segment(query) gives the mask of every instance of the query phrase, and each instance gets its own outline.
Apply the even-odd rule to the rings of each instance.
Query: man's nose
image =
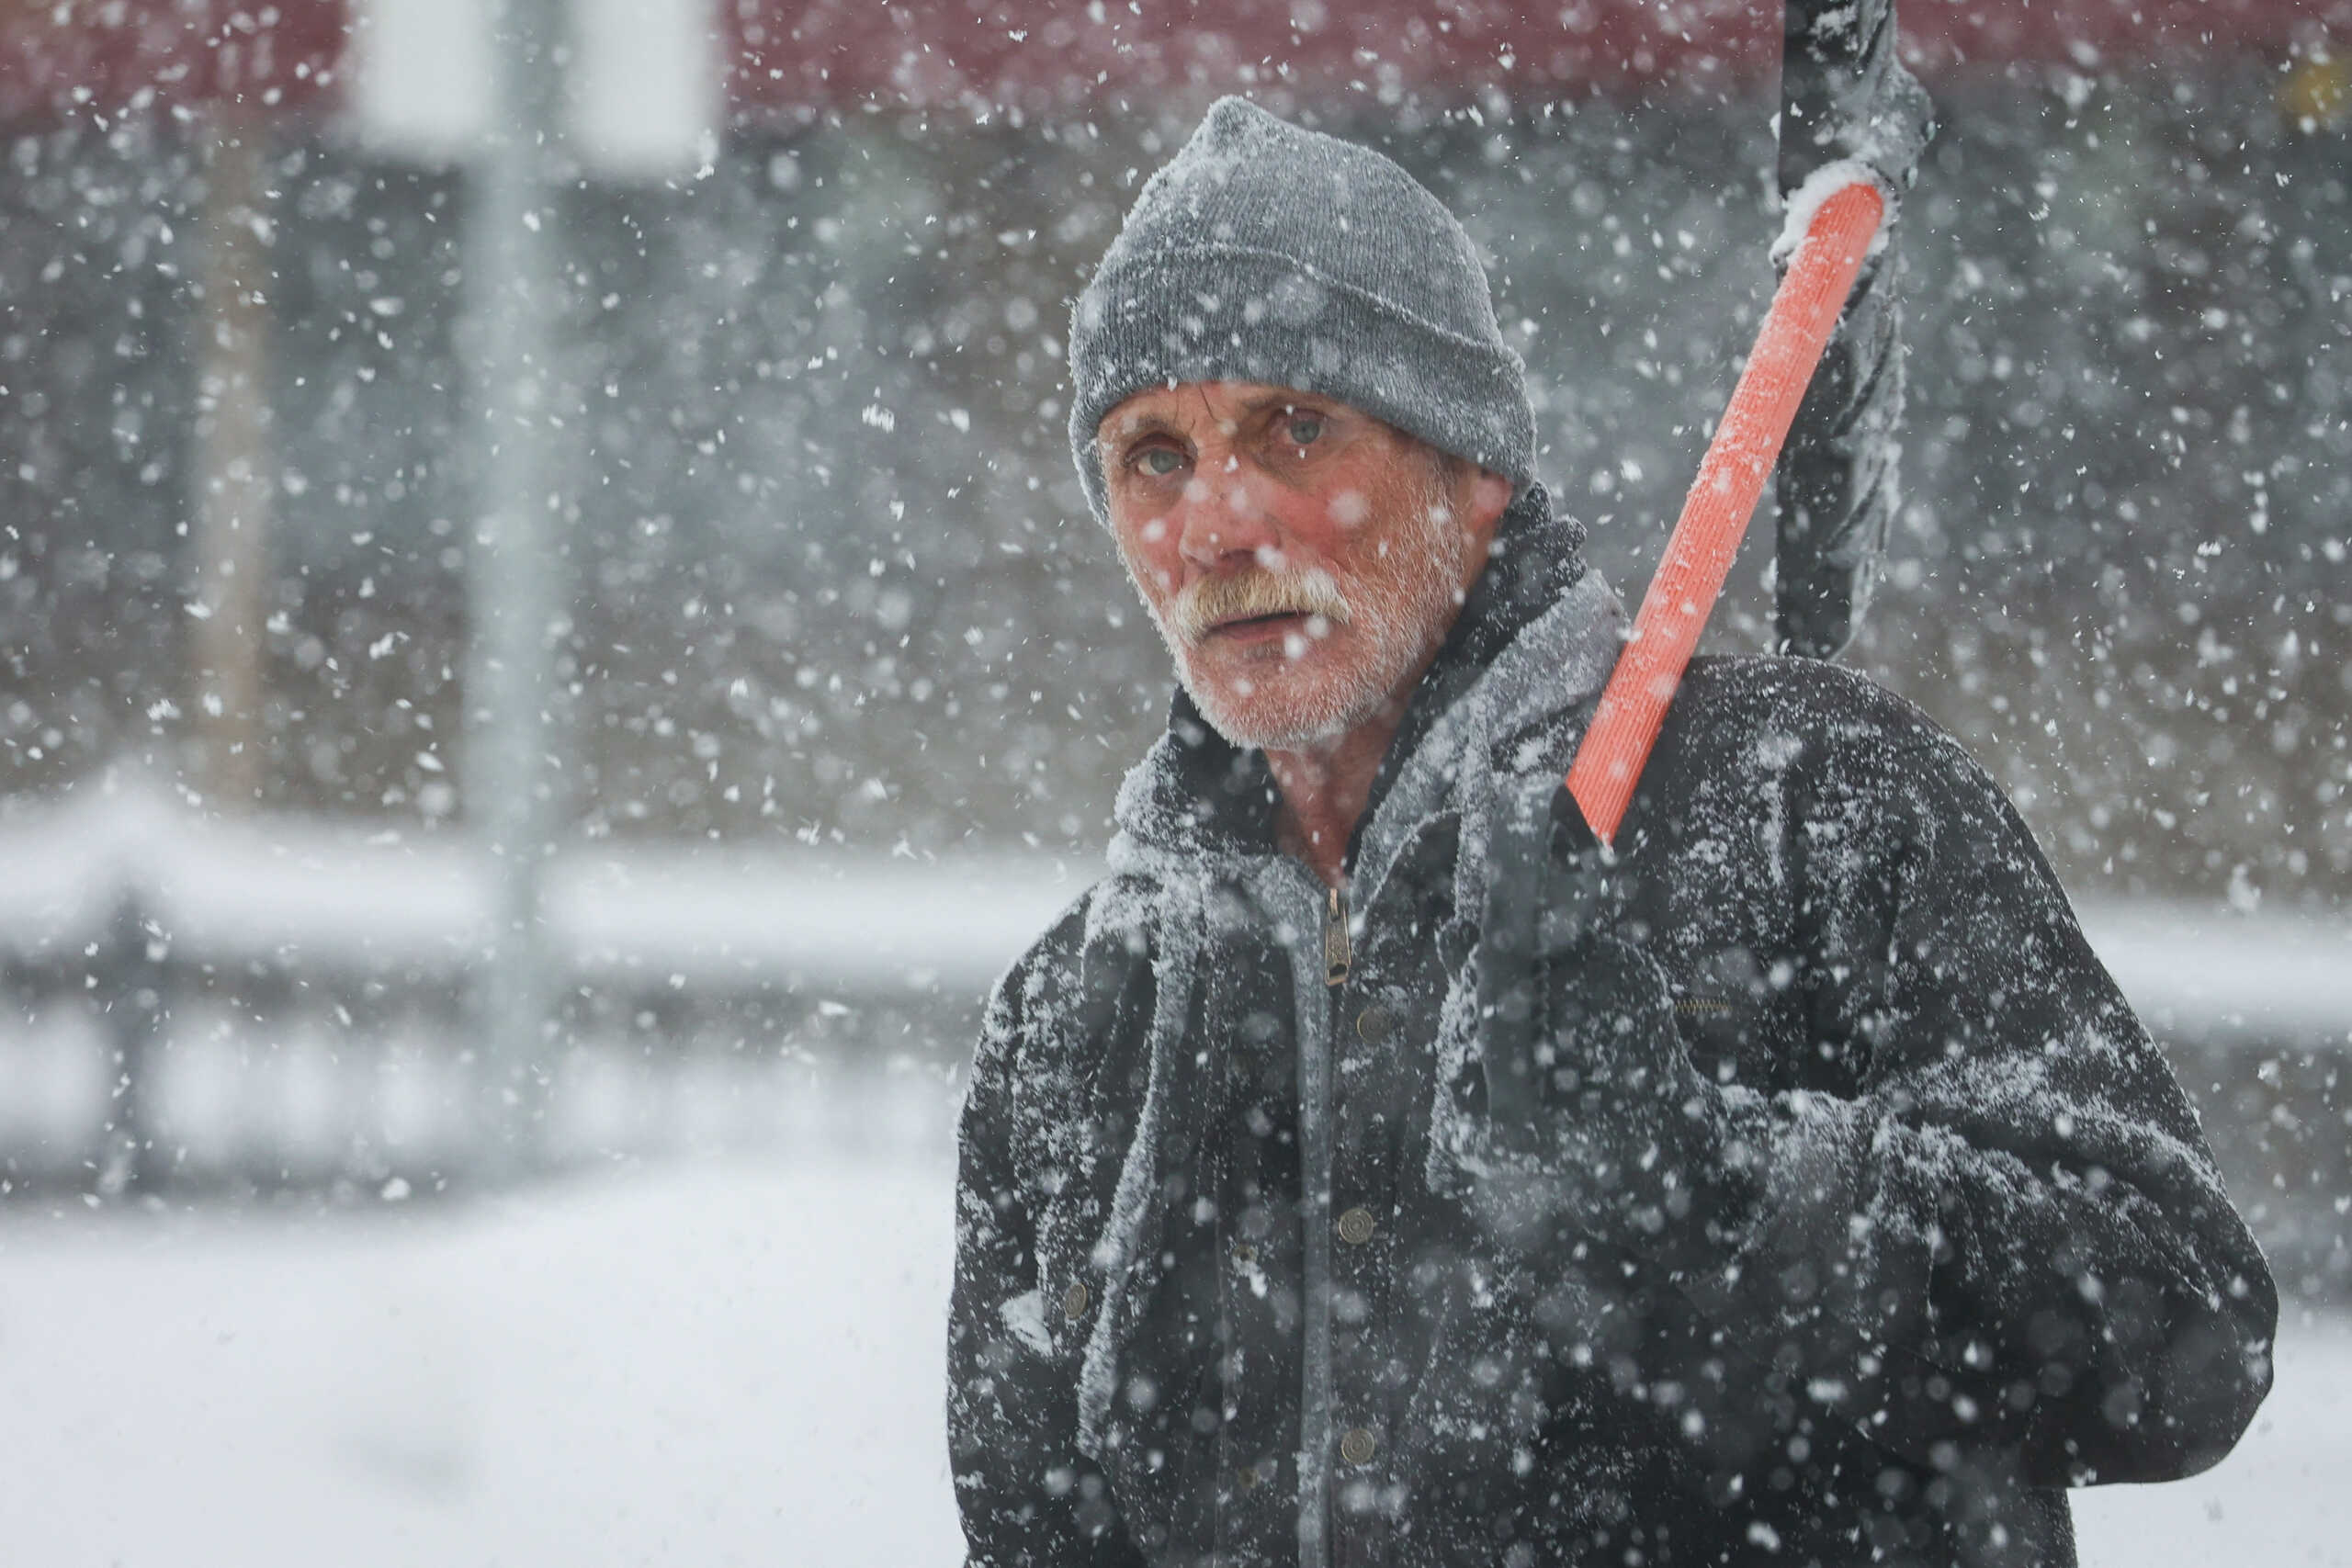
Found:
[[[1258,558],[1278,546],[1278,536],[1270,515],[1247,472],[1228,470],[1199,474],[1187,485],[1181,503],[1180,549],[1187,563],[1199,570],[1213,570],[1231,565],[1230,558],[1239,554]]]

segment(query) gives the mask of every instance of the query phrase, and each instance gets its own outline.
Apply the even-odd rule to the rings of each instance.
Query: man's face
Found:
[[[1508,480],[1442,459],[1431,448],[1342,402],[1290,389],[1238,381],[1147,389],[1115,407],[1100,424],[1097,442],[1112,523],[1128,570],[1202,714],[1232,742],[1292,751],[1335,740],[1385,709],[1398,710],[1452,624],[1463,595],[1484,564],[1486,541],[1510,492]]]

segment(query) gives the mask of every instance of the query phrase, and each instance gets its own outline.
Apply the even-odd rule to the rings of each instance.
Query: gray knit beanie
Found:
[[[1148,182],[1075,310],[1069,353],[1076,389],[1069,425],[1073,454],[1094,515],[1108,520],[1095,437],[1103,416],[1145,388],[1218,379],[1245,380],[1321,392],[1512,480],[1516,502],[1548,509],[1534,480],[1533,420],[1521,358],[1502,341],[1481,264],[1464,228],[1436,197],[1380,152],[1294,126],[1238,96],[1217,101],[1185,146]]]

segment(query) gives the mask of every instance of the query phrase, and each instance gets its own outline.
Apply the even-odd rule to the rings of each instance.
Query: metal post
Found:
[[[143,1194],[155,1190],[165,1162],[155,1140],[150,1099],[156,1050],[162,1043],[169,1005],[165,944],[160,934],[151,930],[136,891],[128,891],[118,905],[94,979],[110,1063],[110,1110],[104,1134],[104,1151],[96,1176],[97,1193],[104,1197]]]
[[[468,570],[470,634],[466,707],[469,725],[462,779],[468,821],[494,871],[494,939],[478,966],[481,1156],[492,1175],[513,1174],[535,1163],[557,978],[542,921],[541,876],[563,815],[551,756],[554,640],[565,606],[554,536],[560,516],[548,449],[548,404],[555,391],[550,358],[561,278],[553,197],[561,88],[562,0],[499,0],[493,6],[494,92],[489,145],[471,174],[467,333],[483,457],[476,469],[482,488]]]

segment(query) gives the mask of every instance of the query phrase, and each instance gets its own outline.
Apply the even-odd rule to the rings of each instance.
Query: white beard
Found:
[[[1339,581],[1351,625],[1370,642],[1370,656],[1353,668],[1334,671],[1331,680],[1281,705],[1251,704],[1250,694],[1216,682],[1192,680],[1182,642],[1148,596],[1144,602],[1170,650],[1185,688],[1210,726],[1235,746],[1285,751],[1309,750],[1345,735],[1376,714],[1442,637],[1458,606],[1458,581],[1469,540],[1449,509],[1442,477],[1432,470],[1407,500],[1408,514],[1388,541],[1390,551],[1400,558],[1378,577]],[[1306,639],[1295,638],[1283,651],[1288,660],[1306,651]]]

